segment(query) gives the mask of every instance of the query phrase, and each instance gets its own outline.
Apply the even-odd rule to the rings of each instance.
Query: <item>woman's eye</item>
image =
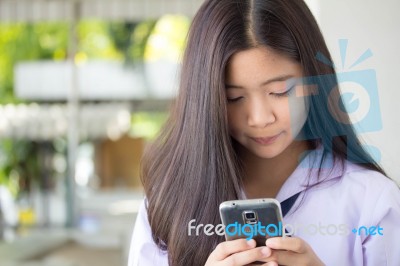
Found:
[[[284,92],[280,93],[271,93],[273,96],[278,97],[283,97],[288,96],[294,87],[292,87],[290,88]]]
[[[244,97],[236,97],[234,98],[227,98],[227,101],[230,102],[236,102],[242,99]]]

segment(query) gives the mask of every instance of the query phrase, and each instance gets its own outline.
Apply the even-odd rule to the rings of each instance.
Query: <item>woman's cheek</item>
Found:
[[[294,96],[289,97],[288,106],[289,104],[288,109],[289,113],[288,113],[290,124],[290,131],[293,138],[297,137],[304,125],[307,119],[308,115],[308,102],[305,97],[298,97],[294,95]]]

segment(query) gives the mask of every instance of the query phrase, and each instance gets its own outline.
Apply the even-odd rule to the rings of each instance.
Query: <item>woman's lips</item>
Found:
[[[276,139],[282,134],[280,133],[276,135],[271,137],[266,137],[252,138],[254,141],[262,145],[268,145],[273,143],[277,140]]]

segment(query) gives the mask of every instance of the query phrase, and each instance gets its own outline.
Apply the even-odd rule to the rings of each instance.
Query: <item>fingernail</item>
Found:
[[[270,238],[266,240],[266,246],[273,246],[277,244],[277,241],[274,239],[272,238]]]
[[[262,254],[266,256],[269,256],[271,254],[271,250],[267,247],[265,247],[261,249]]]
[[[255,240],[253,239],[251,239],[247,241],[247,245],[251,247],[253,247],[255,242]]]

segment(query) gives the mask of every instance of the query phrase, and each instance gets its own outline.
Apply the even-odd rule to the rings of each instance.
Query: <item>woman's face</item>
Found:
[[[272,158],[280,154],[291,145],[300,132],[307,118],[308,108],[303,86],[294,84],[302,77],[302,69],[300,64],[265,47],[260,47],[235,53],[231,58],[226,70],[226,77],[225,84],[226,88],[228,119],[230,135],[248,151],[261,158]]]

